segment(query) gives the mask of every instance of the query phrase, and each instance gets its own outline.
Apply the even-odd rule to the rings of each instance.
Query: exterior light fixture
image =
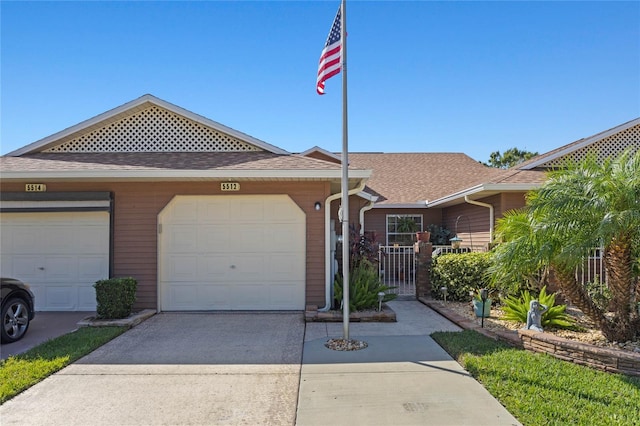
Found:
[[[314,208],[317,212],[318,211],[321,209],[321,202],[317,201],[316,203],[315,201]]]
[[[485,308],[485,304],[488,298],[488,289],[484,288],[480,290],[480,297],[482,301],[482,310],[481,323],[481,327],[482,329],[484,324]]]
[[[385,294],[384,292],[380,292],[376,295],[378,296],[379,306],[378,311],[381,312],[381,305],[383,300],[385,296]]]
[[[444,300],[445,304],[447,300],[448,288],[445,286],[444,286],[440,288],[440,292],[442,293]]]

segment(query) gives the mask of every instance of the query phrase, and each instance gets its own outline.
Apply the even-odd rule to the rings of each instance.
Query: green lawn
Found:
[[[46,342],[22,354],[10,357],[0,362],[0,404],[4,402],[56,372],[126,331],[127,327],[86,327]]]
[[[462,332],[438,332],[431,336],[470,373],[524,425],[640,425],[640,379],[607,373],[562,361],[545,354],[534,353],[509,347],[486,337],[474,331],[467,330]]]

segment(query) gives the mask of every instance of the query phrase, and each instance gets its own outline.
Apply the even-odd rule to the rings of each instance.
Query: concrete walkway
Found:
[[[297,415],[297,425],[473,425],[516,425],[521,424],[434,341],[428,336],[434,331],[459,331],[458,327],[417,301],[399,301],[388,303],[396,313],[398,323],[351,323],[349,337],[367,342],[368,348],[357,351],[332,351],[323,345],[329,339],[343,336],[343,323],[308,323],[306,329]]]
[[[324,345],[328,338],[342,336],[342,323],[304,323],[301,313],[165,313],[156,315],[0,406],[1,425],[305,425],[513,425],[519,423],[428,336],[431,332],[460,330],[455,325],[417,301],[398,301],[389,303],[399,319],[397,323],[351,323],[350,336],[368,342],[366,350],[346,352],[328,350]]]

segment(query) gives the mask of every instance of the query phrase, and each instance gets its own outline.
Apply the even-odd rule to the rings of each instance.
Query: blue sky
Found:
[[[357,1],[348,2],[349,149],[354,152],[463,152],[480,161],[487,161],[491,152],[516,147],[541,153],[640,117],[640,2],[557,2]],[[318,59],[340,1],[261,1],[19,2],[1,1],[1,108],[0,153],[4,154],[148,93],[294,153],[317,145],[334,152],[341,151],[341,78],[336,76],[327,82],[325,96],[316,95],[315,86]]]

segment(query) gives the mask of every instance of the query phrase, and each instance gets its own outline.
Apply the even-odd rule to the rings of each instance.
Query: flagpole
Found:
[[[341,46],[342,75],[342,165],[341,192],[342,192],[342,235],[343,239],[342,246],[343,292],[343,338],[349,341],[349,316],[350,312],[349,305],[350,298],[349,289],[349,266],[350,260],[349,251],[350,245],[349,238],[350,234],[349,229],[349,209],[348,152],[348,131],[347,98],[347,59],[346,0],[341,0],[341,37],[342,47]]]

